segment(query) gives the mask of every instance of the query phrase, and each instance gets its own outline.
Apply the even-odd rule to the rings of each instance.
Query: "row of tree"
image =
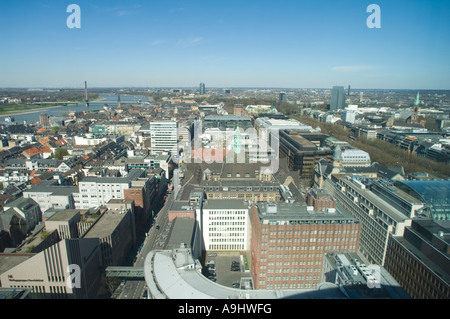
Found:
[[[441,163],[425,158],[420,157],[398,147],[388,142],[377,139],[368,139],[360,136],[358,140],[349,139],[350,130],[344,127],[330,123],[320,122],[308,116],[296,116],[295,118],[305,124],[312,126],[313,128],[320,127],[321,131],[326,134],[334,137],[339,140],[347,142],[351,145],[366,152],[370,155],[372,162],[377,162],[385,166],[403,166],[406,174],[417,172],[425,172],[446,178],[450,176],[449,166],[445,163]]]

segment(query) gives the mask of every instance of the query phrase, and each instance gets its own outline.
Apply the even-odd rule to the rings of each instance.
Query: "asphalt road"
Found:
[[[167,236],[171,225],[168,221],[168,210],[173,200],[173,194],[169,194],[167,197],[164,205],[154,218],[154,222],[148,232],[148,236],[143,241],[143,245],[137,254],[134,264],[135,267],[144,267],[145,258],[150,251],[163,248],[168,237]],[[128,279],[126,283],[121,288],[122,290],[117,299],[140,299],[144,293],[146,286],[145,280],[143,279]],[[156,229],[158,224],[159,229]]]

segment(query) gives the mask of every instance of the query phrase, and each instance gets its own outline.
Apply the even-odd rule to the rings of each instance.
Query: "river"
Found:
[[[89,103],[89,109],[86,108],[85,103],[81,103],[72,105],[56,107],[51,107],[21,112],[20,114],[5,116],[0,116],[0,124],[10,125],[15,123],[20,124],[33,124],[38,123],[40,114],[45,113],[49,115],[51,121],[57,122],[69,118],[68,115],[71,112],[81,112],[87,110],[101,110],[106,103],[110,107],[117,107],[118,96],[113,94],[100,94],[99,96],[100,100]],[[136,103],[137,106],[141,102],[148,102],[150,98],[132,95],[120,95],[121,103]],[[9,117],[13,117],[15,122],[10,122],[4,121]]]

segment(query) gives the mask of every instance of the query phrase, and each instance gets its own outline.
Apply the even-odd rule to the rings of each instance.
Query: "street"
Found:
[[[164,205],[154,218],[154,222],[148,231],[148,236],[144,237],[142,245],[136,256],[136,259],[133,265],[136,267],[144,267],[145,258],[150,251],[163,248],[167,239],[167,235],[171,224],[168,221],[168,210],[173,200],[173,194],[168,194]],[[144,293],[146,286],[144,278],[140,279],[128,279],[122,287],[122,290],[117,299],[141,299]]]

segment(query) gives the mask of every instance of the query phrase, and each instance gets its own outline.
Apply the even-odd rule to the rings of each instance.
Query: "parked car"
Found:
[[[240,284],[238,283],[233,283],[232,286],[234,288],[240,288]]]
[[[209,252],[208,257],[216,257],[217,255],[217,253],[210,253]]]

